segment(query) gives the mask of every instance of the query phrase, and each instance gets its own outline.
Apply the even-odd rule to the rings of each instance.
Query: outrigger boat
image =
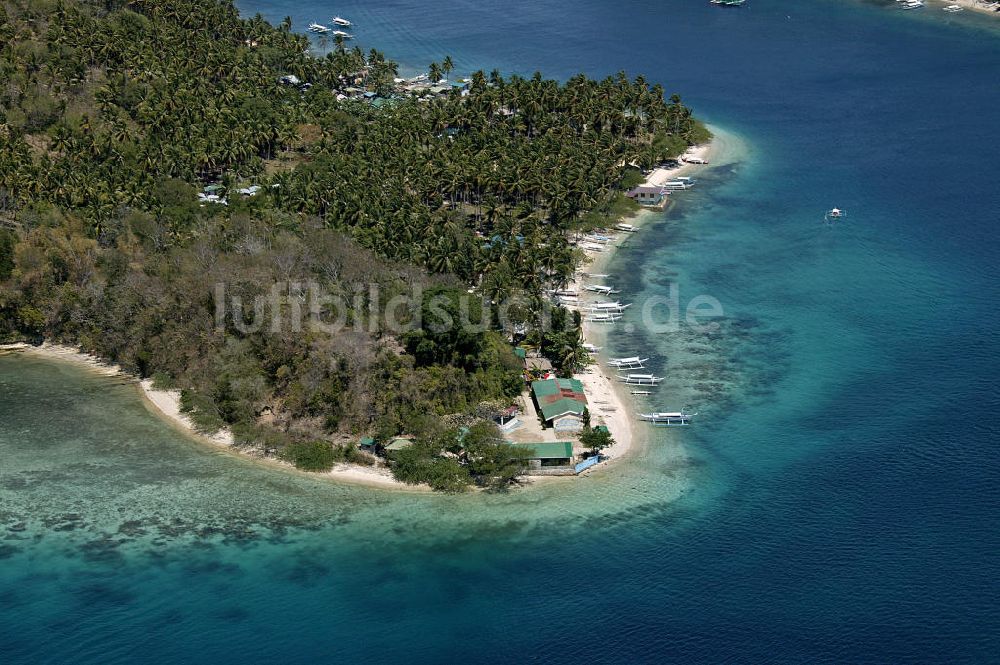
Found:
[[[333,23],[339,26],[348,27],[352,26],[352,22],[348,20],[339,16],[336,16],[331,19]]]
[[[618,378],[625,383],[629,385],[656,385],[664,379],[664,377],[659,377],[649,374],[637,374],[631,373],[627,375],[618,375]]]
[[[638,414],[640,420],[651,423],[655,426],[665,427],[672,426],[686,426],[690,424],[690,419],[698,414],[696,413],[689,413],[684,409],[678,412],[668,412],[642,413]]]
[[[641,390],[634,390],[629,392],[631,393],[629,394],[636,395],[649,395],[653,394],[649,391]]]
[[[612,288],[611,286],[595,285],[585,285],[584,288],[587,291],[593,292],[605,295],[610,295],[620,293],[620,291]]]
[[[585,321],[596,323],[615,323],[621,320],[622,316],[620,314],[608,313],[599,314],[595,313],[586,317]]]
[[[583,349],[589,353],[597,353],[603,348],[594,345],[590,343],[584,343],[580,345]]]
[[[315,33],[324,34],[330,32],[330,28],[320,24],[316,23],[311,23],[308,28],[308,30]]]
[[[618,230],[624,232],[633,233],[639,230],[633,225],[625,223],[619,223],[614,227]]]
[[[745,2],[745,0],[711,0],[711,4],[715,4],[723,6],[737,7],[742,6]]]
[[[619,369],[638,369],[644,367],[644,363],[648,361],[650,358],[630,357],[623,358],[615,358],[607,360],[607,364],[611,367]]]
[[[632,305],[632,303],[623,304],[619,302],[615,302],[611,303],[593,303],[588,305],[587,309],[593,312],[605,312],[621,314],[626,309]]]
[[[353,35],[347,32],[340,30],[335,30],[331,33],[335,36],[341,37],[345,39],[349,39],[353,38]]]

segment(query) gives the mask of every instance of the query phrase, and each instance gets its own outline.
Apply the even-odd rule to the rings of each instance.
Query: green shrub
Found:
[[[181,411],[188,415],[198,432],[210,434],[215,433],[225,425],[217,406],[211,397],[192,390],[182,390],[180,401]]]
[[[295,442],[288,444],[283,451],[283,457],[292,463],[299,469],[309,471],[330,471],[337,460],[333,446],[328,442],[319,440]]]

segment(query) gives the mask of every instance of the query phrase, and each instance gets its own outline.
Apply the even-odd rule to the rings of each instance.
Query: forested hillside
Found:
[[[556,331],[542,332],[537,318],[544,289],[564,283],[578,261],[570,241],[576,231],[600,226],[629,208],[621,193],[643,167],[677,154],[708,135],[679,99],[640,79],[575,77],[565,83],[476,72],[467,87],[428,101],[393,92],[396,66],[378,53],[338,47],[323,57],[310,56],[308,38],[255,17],[242,20],[231,3],[181,0],[85,1],[11,0],[0,4],[0,271],[0,338],[73,342],[138,374],[185,389],[185,400],[204,428],[232,425],[242,443],[278,449],[293,441],[371,432],[381,436],[434,431],[437,416],[472,413],[481,402],[510,399],[521,390],[520,366],[493,308],[510,296],[525,303],[511,310],[515,325],[568,371],[578,359],[572,320],[560,315]],[[398,335],[372,300],[412,293],[414,284],[454,305],[471,288],[485,297],[490,330],[447,336],[427,329]],[[312,284],[347,301],[346,329],[333,333],[291,326],[249,325],[252,299],[279,289],[288,307],[297,299],[294,283]],[[238,295],[248,312],[215,320],[219,284],[227,302]],[[381,94],[386,104],[337,97],[347,82]],[[198,199],[207,184],[227,205]],[[421,299],[403,314],[411,317],[426,304]],[[289,74],[308,85],[282,84]],[[237,193],[254,184],[253,196]]]

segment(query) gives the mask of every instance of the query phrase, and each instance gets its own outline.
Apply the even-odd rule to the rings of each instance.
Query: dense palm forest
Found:
[[[397,67],[381,54],[337,46],[325,56],[310,55],[308,38],[258,17],[241,19],[231,3],[182,0],[10,0],[0,4],[0,274],[0,340],[49,339],[78,344],[143,376],[184,389],[185,404],[206,430],[229,424],[242,444],[276,450],[298,440],[332,440],[366,432],[386,438],[402,432],[437,437],[440,422],[474,421],[481,404],[509,400],[521,391],[520,365],[510,346],[515,327],[568,371],[578,360],[573,318],[557,314],[555,330],[541,331],[537,317],[545,289],[567,282],[579,259],[571,241],[577,232],[602,226],[630,209],[622,189],[637,181],[639,168],[676,155],[708,134],[676,96],[666,100],[662,88],[618,75],[598,82],[579,75],[565,82],[474,72],[467,86],[429,100],[394,92]],[[247,324],[250,313],[230,313],[217,322],[218,285],[245,304],[282,284],[285,305],[295,302],[298,283],[316,284],[348,302],[347,328],[335,334]],[[407,334],[395,334],[373,301],[413,291],[454,304],[469,288],[485,298],[487,330],[465,335],[438,334],[423,322]],[[349,83],[386,97],[382,106],[337,94]],[[499,326],[494,306],[515,297],[523,306],[510,308],[511,327]],[[199,202],[199,193],[208,184],[227,205]],[[411,319],[425,306],[422,300],[409,308]],[[254,184],[253,197],[237,193]],[[288,75],[307,84],[287,85]]]

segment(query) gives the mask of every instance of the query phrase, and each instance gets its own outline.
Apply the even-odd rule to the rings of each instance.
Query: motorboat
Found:
[[[352,26],[352,22],[344,18],[339,16],[332,17],[332,22],[337,25],[344,27],[348,27]]]

